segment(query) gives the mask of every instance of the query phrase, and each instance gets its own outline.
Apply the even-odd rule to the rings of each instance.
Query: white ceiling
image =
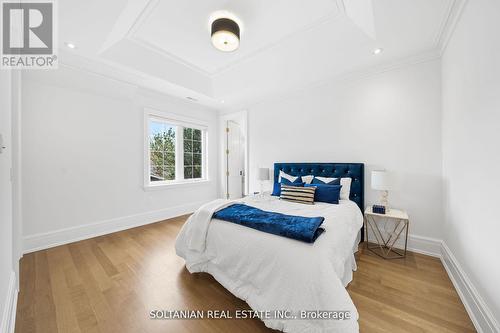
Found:
[[[176,1],[172,0],[66,0],[59,5],[59,24],[60,60],[64,65],[81,68],[181,97],[191,96],[197,98],[199,102],[216,108],[238,108],[268,97],[328,79],[437,50],[457,0],[197,0]],[[241,23],[241,47],[231,54],[218,51],[210,44],[210,20],[220,11],[235,18]],[[79,46],[74,50],[65,49],[64,44],[68,40]],[[382,54],[376,56],[371,52],[378,47],[385,49]]]
[[[204,71],[210,75],[278,42],[287,36],[328,17],[335,17],[340,13],[335,1],[329,0],[316,0],[312,1],[294,0],[273,0],[229,1],[225,0],[197,1],[186,1],[168,0],[154,2],[133,28],[132,36],[133,40],[150,45]],[[210,42],[210,28],[211,14],[222,10],[237,18],[241,23],[241,45],[237,52],[227,53],[222,53],[214,48]]]

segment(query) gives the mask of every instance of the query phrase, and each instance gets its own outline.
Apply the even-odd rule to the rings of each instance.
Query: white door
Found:
[[[229,199],[235,199],[243,197],[244,181],[244,139],[239,124],[232,120],[228,120],[226,132],[227,136],[226,143],[226,197]]]

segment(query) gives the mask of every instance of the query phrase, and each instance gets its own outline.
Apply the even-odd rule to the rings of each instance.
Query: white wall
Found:
[[[9,310],[11,299],[11,290],[8,288],[13,286],[11,279],[14,277],[12,255],[12,195],[11,172],[12,163],[11,126],[11,72],[6,70],[0,70],[0,133],[4,139],[2,145],[6,147],[0,155],[0,331],[7,332],[7,327],[10,313]]]
[[[23,168],[23,210],[25,250],[86,236],[91,232],[98,233],[108,232],[113,228],[133,225],[193,211],[199,204],[216,198],[218,187],[217,171],[218,167],[217,150],[217,117],[215,111],[200,107],[194,104],[147,91],[142,91],[122,83],[64,67],[57,71],[45,72],[31,72],[23,75],[23,114],[22,125],[23,137],[22,146]],[[143,190],[143,163],[144,107],[151,108],[203,120],[208,123],[209,162],[208,166],[210,183],[147,191]]]
[[[384,168],[392,172],[397,180],[397,189],[390,192],[389,200],[392,207],[408,210],[411,219],[410,234],[440,238],[442,219],[441,182],[441,99],[440,62],[435,60],[387,72],[350,82],[336,82],[303,90],[273,101],[267,101],[249,108],[250,176],[250,192],[260,189],[254,174],[259,166],[272,168],[274,162],[365,162],[365,205],[377,202],[379,194],[370,189],[370,170]]]
[[[498,212],[500,181],[498,176],[500,161],[500,48],[498,33],[500,29],[500,2],[491,0],[475,0],[468,2],[442,60],[443,106],[443,171],[445,183],[444,192],[446,219],[444,230],[444,240],[493,313],[494,317],[500,319],[500,266],[498,256],[500,252],[500,222]]]

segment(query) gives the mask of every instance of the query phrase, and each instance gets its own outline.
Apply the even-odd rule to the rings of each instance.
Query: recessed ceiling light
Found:
[[[240,29],[238,24],[234,20],[227,18],[219,18],[212,22],[211,29],[211,40],[214,47],[221,51],[230,52],[238,49],[240,42]]]
[[[68,48],[73,49],[77,48],[76,47],[76,45],[70,42],[65,42],[65,44]]]
[[[222,100],[219,102],[224,103],[225,103],[225,100]]]
[[[373,50],[373,54],[376,55],[380,54],[381,52],[382,54],[383,49],[381,48],[377,48]]]

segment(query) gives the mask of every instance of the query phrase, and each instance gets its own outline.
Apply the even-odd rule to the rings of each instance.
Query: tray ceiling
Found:
[[[121,71],[127,78],[136,77],[136,84],[182,97],[189,95],[212,107],[240,107],[271,95],[351,72],[397,61],[412,56],[437,50],[458,0],[251,0],[184,0],[111,0],[107,1],[89,0],[83,2],[76,0],[66,0],[60,4],[59,37],[62,63],[99,72],[116,78]],[[241,47],[234,52],[226,54],[217,50],[210,43],[210,20],[221,11],[236,17],[241,24]],[[74,50],[63,49],[68,40],[79,46]],[[385,51],[374,57],[372,50],[379,47]],[[88,24],[89,16],[92,24]]]

